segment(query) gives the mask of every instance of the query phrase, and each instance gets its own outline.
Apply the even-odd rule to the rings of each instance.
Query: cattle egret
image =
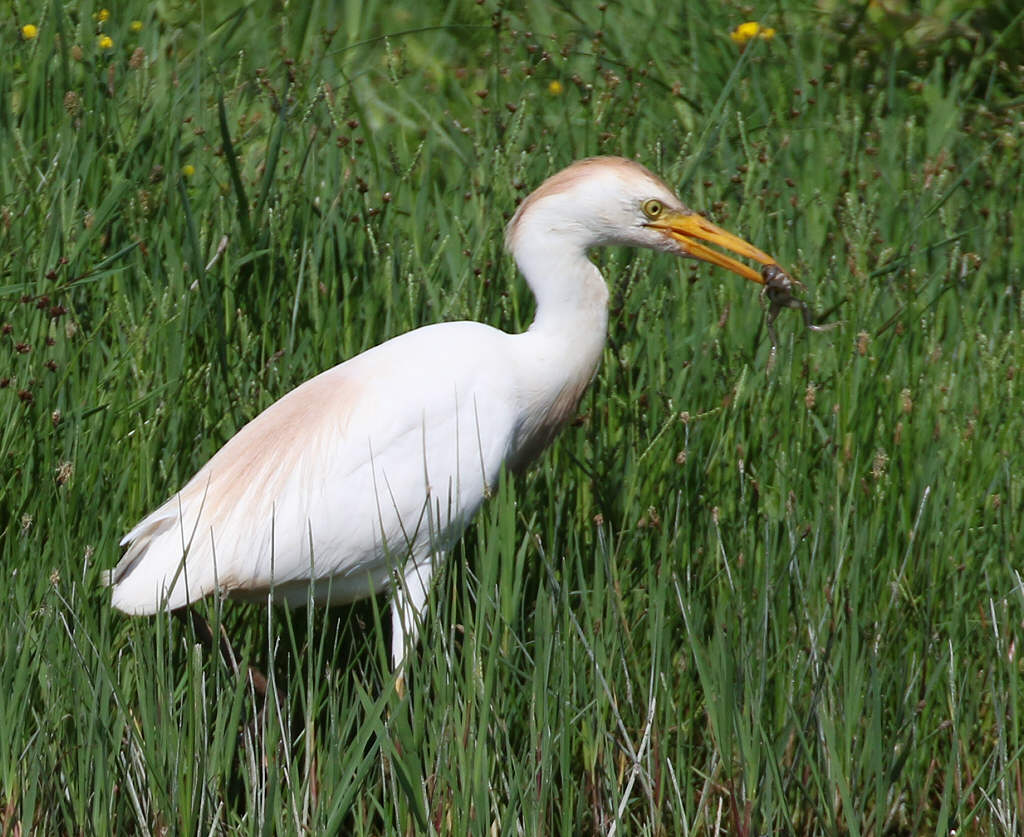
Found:
[[[608,291],[602,275],[586,255],[590,248],[605,245],[636,246],[707,261],[761,284],[761,273],[707,245],[716,245],[766,266],[778,267],[772,257],[685,207],[664,183],[639,164],[626,159],[605,157],[579,161],[551,177],[523,201],[506,229],[506,243],[536,299],[536,317],[526,333],[510,334],[477,322],[451,322],[426,326],[389,340],[301,384],[244,426],[173,496],[134,527],[121,541],[127,551],[108,577],[114,607],[134,615],[181,608],[215,591],[238,598],[271,599],[293,606],[344,603],[392,589],[392,662],[397,670],[416,639],[432,575],[499,478],[502,467],[521,470],[544,449],[573,414],[598,365],[606,336]]]

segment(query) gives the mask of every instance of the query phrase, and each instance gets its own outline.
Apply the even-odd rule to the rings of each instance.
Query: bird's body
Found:
[[[415,635],[432,573],[497,482],[502,466],[522,470],[544,449],[573,414],[600,360],[607,323],[607,290],[602,276],[586,255],[588,247],[621,243],[689,255],[702,246],[680,237],[693,235],[720,243],[766,264],[771,258],[689,212],[662,182],[637,164],[614,157],[582,161],[552,177],[524,201],[509,226],[507,242],[538,301],[535,321],[527,332],[512,335],[476,322],[438,323],[395,337],[305,382],[265,410],[230,439],[186,485],[125,535],[126,554],[110,574],[114,607],[137,615],[182,607],[217,590],[242,598],[272,597],[291,605],[349,602],[391,587],[393,591],[393,660],[397,666]],[[753,280],[758,274],[727,258],[725,266]]]

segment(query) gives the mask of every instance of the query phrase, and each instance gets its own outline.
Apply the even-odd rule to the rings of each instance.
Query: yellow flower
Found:
[[[93,14],[94,19],[101,23],[102,23],[108,20],[110,16],[110,13],[108,9],[103,8]]]
[[[195,169],[193,165],[189,164],[185,164],[181,170],[183,175],[187,178],[191,178],[195,173]]]
[[[113,48],[114,43],[111,37],[107,35],[103,35],[98,38],[97,44],[99,48],[103,50],[108,50]]]
[[[557,80],[552,80],[548,86],[548,92],[552,95],[560,95],[563,91],[563,86],[561,82]]]
[[[730,34],[731,39],[738,45],[743,45],[755,38],[759,38],[763,40],[769,40],[773,39],[776,33],[776,29],[769,27],[762,28],[758,22],[754,21],[749,21],[741,24],[734,30]]]
[[[35,39],[38,35],[38,28],[32,24],[26,24],[21,29],[22,37],[26,40],[30,40]]]
[[[130,24],[130,30],[133,32],[138,32],[142,30],[143,26],[143,22],[139,20],[133,20]]]
[[[739,25],[735,30],[730,33],[730,36],[735,43],[740,44],[744,44],[757,36],[760,30],[760,26],[757,22],[749,21]]]

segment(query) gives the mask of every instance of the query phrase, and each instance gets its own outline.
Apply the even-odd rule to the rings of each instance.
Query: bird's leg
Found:
[[[438,560],[438,556],[434,556],[423,563],[409,562],[393,585],[391,605],[392,617],[392,648],[391,653],[393,669],[397,672],[396,689],[400,697],[404,696],[405,689],[402,668],[407,653],[417,642],[434,566],[433,561]]]
[[[195,608],[187,607],[174,611],[174,615],[182,619],[188,619],[192,626],[195,636],[212,653],[215,643],[213,630],[209,622]],[[239,674],[240,668],[225,628],[221,623],[219,635],[216,642],[222,661],[235,675]],[[247,666],[247,680],[255,695],[259,698],[260,706],[265,707],[269,683],[265,675],[258,669],[252,666]]]
[[[251,757],[262,758],[264,768],[268,765],[267,754],[259,755],[265,745],[264,733],[267,721],[268,695],[276,701],[278,716],[282,714],[287,702],[286,694],[278,687],[271,689],[268,679],[259,669],[250,665],[245,670],[245,682],[253,701],[255,712],[251,719],[243,723],[239,733],[243,746]],[[210,622],[191,606],[173,611],[175,616],[191,623],[196,639],[212,654],[215,644],[223,663],[235,677],[242,673],[240,663],[222,623],[216,638]],[[310,773],[314,795],[318,794],[317,768],[312,746],[307,746],[307,756],[310,760]],[[283,753],[288,739],[284,738],[278,742],[279,755]]]

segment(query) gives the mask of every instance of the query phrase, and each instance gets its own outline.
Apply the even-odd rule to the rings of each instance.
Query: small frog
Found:
[[[819,332],[828,331],[840,325],[840,321],[820,325],[816,323],[817,317],[804,301],[792,295],[794,290],[806,290],[804,285],[791,277],[776,264],[766,264],[761,271],[763,286],[762,296],[768,300],[769,307],[767,319],[767,328],[772,347],[772,360],[773,362],[778,343],[774,323],[783,308],[795,308],[801,311],[805,327],[809,330]]]

